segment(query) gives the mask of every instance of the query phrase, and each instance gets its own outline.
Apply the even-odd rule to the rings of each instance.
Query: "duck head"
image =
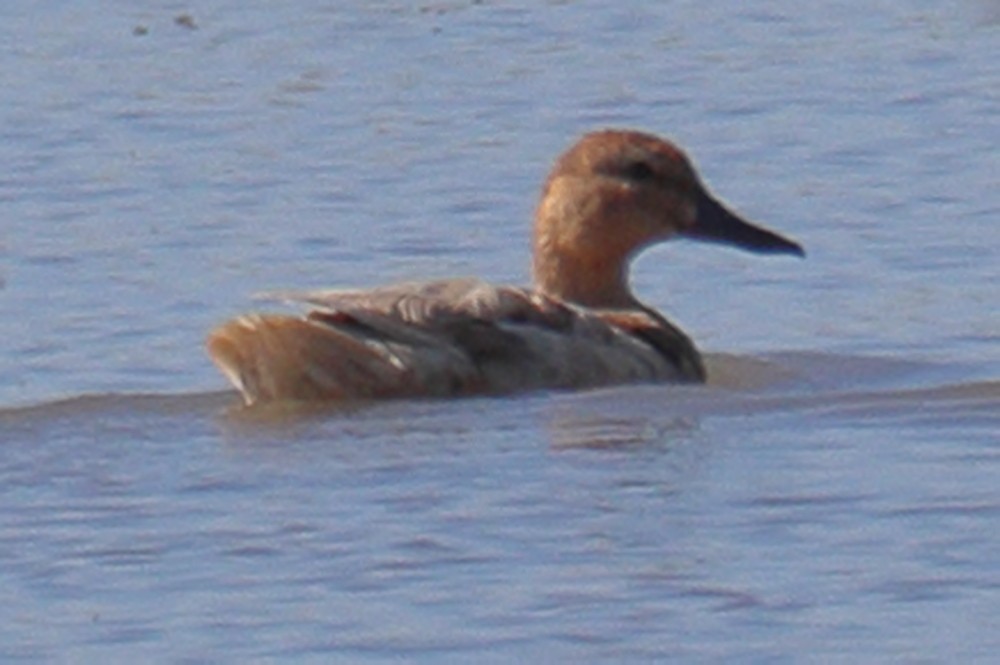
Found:
[[[628,270],[631,259],[645,247],[675,236],[728,244],[751,251],[805,255],[800,244],[744,220],[713,197],[699,179],[689,159],[674,144],[650,134],[624,130],[604,130],[587,134],[558,158],[544,186],[535,221],[533,267],[535,286],[542,292],[565,301],[596,308],[626,308],[639,306],[628,285]]]

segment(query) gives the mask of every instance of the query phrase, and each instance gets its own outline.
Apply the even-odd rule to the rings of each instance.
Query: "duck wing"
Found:
[[[525,309],[527,291],[516,287],[496,286],[474,277],[430,281],[408,282],[368,289],[338,289],[297,292],[273,292],[261,294],[260,298],[307,305],[318,311],[358,314],[375,314],[387,316],[408,324],[432,327],[436,321],[453,316],[468,316],[491,319],[503,317]]]

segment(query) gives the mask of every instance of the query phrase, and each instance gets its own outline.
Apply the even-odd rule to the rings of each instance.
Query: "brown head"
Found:
[[[534,239],[534,279],[536,288],[559,299],[590,307],[628,308],[639,305],[628,287],[628,270],[631,259],[646,246],[676,236],[726,243],[753,251],[804,254],[799,244],[742,220],[710,195],[684,153],[671,143],[650,134],[624,130],[604,130],[586,134],[558,159],[546,182],[536,216]]]

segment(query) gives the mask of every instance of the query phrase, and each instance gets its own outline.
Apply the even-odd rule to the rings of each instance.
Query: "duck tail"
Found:
[[[343,331],[315,320],[279,315],[248,315],[227,322],[210,332],[206,342],[208,354],[223,373],[240,392],[247,405],[270,400],[328,400],[375,397],[403,391],[407,379],[405,368],[384,348],[369,344]]]

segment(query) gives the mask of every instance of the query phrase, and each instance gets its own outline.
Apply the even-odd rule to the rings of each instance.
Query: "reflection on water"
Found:
[[[612,449],[656,445],[668,442],[672,445],[683,440],[692,438],[692,433],[697,427],[697,420],[679,415],[663,421],[651,418],[634,419],[609,413],[604,415],[590,411],[583,411],[572,405],[564,405],[552,414],[547,428],[552,445],[556,448],[575,448]]]

